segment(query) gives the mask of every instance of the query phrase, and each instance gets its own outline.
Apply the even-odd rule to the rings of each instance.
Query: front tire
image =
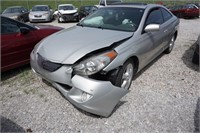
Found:
[[[134,71],[134,67],[135,67],[133,62],[130,58],[129,61],[128,59],[120,69],[118,73],[115,81],[114,84],[117,86],[127,90],[130,88],[134,74],[135,74]]]

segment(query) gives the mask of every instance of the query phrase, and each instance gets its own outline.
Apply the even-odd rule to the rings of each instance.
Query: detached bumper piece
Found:
[[[108,81],[102,81],[84,77],[77,75],[73,75],[75,76],[71,77],[72,69],[70,66],[64,66],[66,65],[59,66],[59,64],[56,64],[52,65],[52,63],[47,60],[40,59],[39,55],[33,53],[32,51],[31,55],[31,59],[30,63],[33,71],[39,75],[41,77],[46,80],[50,83],[56,88],[75,106],[87,112],[98,115],[102,116],[107,117],[111,114],[114,108],[119,101],[123,96],[129,92],[129,91],[113,85]],[[50,68],[50,70],[55,69],[55,71],[53,72],[49,71]],[[66,87],[65,85],[67,85],[67,89]],[[48,72],[47,70],[48,67]]]
[[[102,116],[107,117],[111,114],[114,108],[119,101],[123,96],[129,92],[130,91],[117,87],[113,86],[110,82],[104,81],[99,81],[82,77],[77,75],[75,75],[72,79],[72,84],[75,86],[69,91],[66,90],[58,84],[53,84],[74,106],[75,106],[90,113]]]

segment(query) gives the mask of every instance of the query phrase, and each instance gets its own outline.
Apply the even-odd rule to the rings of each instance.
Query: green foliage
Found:
[[[61,0],[23,0],[13,1],[15,2],[8,0],[5,0],[1,1],[1,11],[2,11],[6,8],[10,6],[23,6],[27,8],[27,9],[31,9],[34,5],[50,5],[53,10],[57,9],[57,6],[60,4],[72,4],[76,7],[79,8],[80,6],[87,5],[96,5],[98,4],[98,0],[91,0],[87,1],[83,0],[70,0],[72,1],[66,0],[67,1]]]
[[[29,9],[30,9],[35,5],[49,5],[55,10],[59,4],[72,4],[76,6],[78,9],[80,6],[87,5],[97,5],[99,2],[99,0],[1,0],[1,8],[0,10],[2,11],[6,8],[10,6],[23,6]],[[200,1],[198,0],[165,0],[122,0],[125,2],[135,2],[152,3],[157,3],[162,1],[164,5],[170,6],[175,5],[179,5],[187,3],[197,3]]]

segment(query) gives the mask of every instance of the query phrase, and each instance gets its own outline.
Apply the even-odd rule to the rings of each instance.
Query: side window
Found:
[[[172,16],[168,11],[162,8],[161,9],[163,15],[164,21],[165,22],[171,18]]]
[[[146,20],[146,21],[145,25],[152,24],[162,24],[163,23],[163,19],[161,11],[160,12],[159,8],[152,10],[149,14]]]
[[[191,5],[186,6],[190,9],[195,9],[195,6]]]
[[[22,7],[22,11],[24,12],[28,12],[28,10],[26,8]]]
[[[16,25],[18,24],[12,23],[9,21],[3,18],[1,18],[1,34],[6,34],[15,33],[19,33],[20,32],[20,28]]]

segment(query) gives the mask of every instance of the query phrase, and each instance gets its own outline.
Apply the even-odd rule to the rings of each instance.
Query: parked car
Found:
[[[192,62],[195,64],[199,65],[199,60],[200,60],[199,56],[200,48],[200,35],[199,35],[197,40],[194,53],[192,58]]]
[[[29,14],[29,21],[32,22],[48,22],[53,20],[53,11],[50,6],[46,5],[37,5],[33,6]]]
[[[120,99],[129,91],[134,75],[138,72],[163,52],[167,53],[171,52],[178,34],[179,19],[175,16],[166,8],[161,5],[151,5],[115,5],[103,7],[84,19],[75,26],[69,29],[66,29],[47,38],[37,44],[31,54],[31,66],[34,72],[49,82],[55,87],[74,105],[79,108],[91,113],[108,117]]]
[[[58,9],[57,13],[58,23],[63,22],[75,21],[79,21],[79,17],[77,8],[75,8],[75,6],[71,4],[60,4],[62,5],[58,5]]]
[[[11,6],[13,7],[9,7],[5,9],[2,13],[2,16],[9,17],[9,18],[23,22],[27,22],[29,20],[28,17],[29,12],[28,9],[24,8],[26,7],[20,6]]]
[[[175,15],[178,17],[183,18],[192,18],[199,17],[199,11],[200,11],[198,7],[194,4],[189,4],[185,5],[181,5],[172,7],[170,7],[170,11]]]
[[[62,29],[63,28],[51,26],[37,26],[29,25],[10,19],[6,17],[1,16],[1,71],[5,71],[24,65],[29,63],[30,61],[30,54],[36,44],[41,40],[47,36],[56,32]]]
[[[84,18],[90,14],[94,12],[98,9],[96,6],[81,6],[79,10],[79,19],[80,21],[83,17]]]
[[[119,3],[123,1],[121,0],[99,0],[99,5],[96,5],[98,8],[106,6],[111,5],[115,3]]]

